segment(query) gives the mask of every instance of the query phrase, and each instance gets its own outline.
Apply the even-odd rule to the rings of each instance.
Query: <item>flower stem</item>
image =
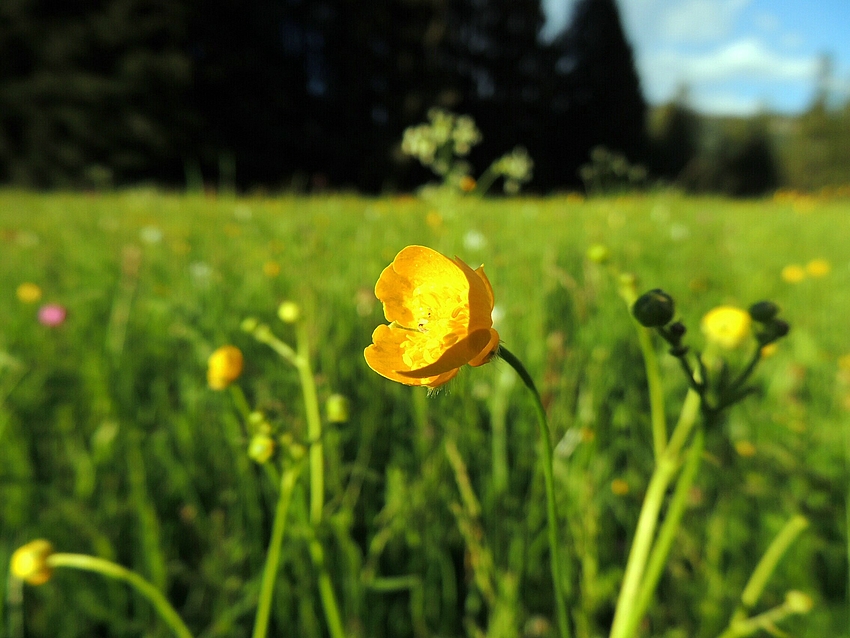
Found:
[[[287,516],[292,496],[301,467],[301,463],[297,463],[283,472],[280,484],[280,491],[274,521],[261,583],[259,601],[256,613],[252,638],[265,638],[267,632],[273,592],[279,563]]]
[[[558,537],[558,520],[555,495],[553,461],[553,450],[548,422],[541,398],[532,378],[520,360],[504,346],[500,346],[498,355],[514,369],[530,391],[533,397],[540,432],[541,450],[540,458],[543,471],[547,505],[548,531],[550,550],[550,564],[552,575],[558,624],[561,638],[569,638],[570,630],[564,593],[565,580],[562,571],[560,548]]]
[[[660,458],[664,451],[667,441],[667,429],[665,411],[663,390],[657,357],[655,353],[650,330],[638,325],[637,329],[639,341],[643,357],[648,387],[654,450],[656,459]]]
[[[123,581],[132,587],[150,602],[163,620],[179,638],[192,638],[192,634],[180,617],[162,593],[148,581],[135,572],[113,562],[104,559],[81,554],[63,553],[56,553],[51,555],[46,559],[49,566],[53,568],[64,567],[98,573],[107,577]]]
[[[307,434],[309,445],[310,485],[310,524],[316,526],[321,523],[324,504],[324,470],[322,432],[322,427],[315,381],[310,363],[309,340],[306,323],[301,321],[296,326],[297,356],[295,363],[301,383],[307,421]]]

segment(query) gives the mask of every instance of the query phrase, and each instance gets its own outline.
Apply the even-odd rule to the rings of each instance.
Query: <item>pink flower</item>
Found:
[[[46,304],[39,309],[38,316],[38,321],[43,325],[50,327],[55,327],[61,325],[65,321],[67,314],[66,309],[61,305],[51,303],[53,304]]]

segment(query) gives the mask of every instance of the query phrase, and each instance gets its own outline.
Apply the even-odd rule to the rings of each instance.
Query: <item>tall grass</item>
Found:
[[[812,523],[779,567],[762,598],[767,607],[797,588],[815,599],[814,611],[785,625],[794,635],[850,636],[847,596],[848,388],[840,383],[839,358],[849,353],[850,226],[848,201],[819,201],[795,211],[794,201],[734,201],[663,194],[577,201],[572,198],[431,201],[347,196],[220,198],[139,190],[106,195],[0,193],[0,561],[33,537],[49,538],[60,551],[88,552],[132,568],[163,590],[197,636],[249,636],[277,495],[264,470],[248,459],[246,428],[229,395],[206,388],[206,357],[222,343],[235,343],[245,354],[246,370],[239,382],[250,403],[299,440],[307,437],[297,372],[239,329],[243,317],[254,316],[289,335],[274,315],[280,300],[296,300],[307,317],[320,401],[337,392],[350,398],[351,419],[324,432],[327,503],[323,541],[348,633],[365,636],[460,636],[489,628],[489,635],[548,635],[553,617],[547,556],[543,486],[535,461],[536,431],[532,406],[500,362],[461,375],[437,398],[388,382],[369,371],[361,354],[383,314],[371,291],[379,273],[402,246],[420,243],[486,268],[496,292],[498,333],[538,381],[553,431],[565,551],[574,567],[568,599],[577,637],[606,633],[653,457],[643,366],[628,314],[606,269],[584,257],[590,244],[605,243],[619,268],[636,274],[643,288],[662,287],[674,296],[692,343],[699,343],[698,319],[713,306],[773,299],[793,326],[791,334],[758,370],[759,395],[739,405],[706,436],[706,456],[644,632],[654,636],[716,636],[722,632],[759,557],[792,513],[803,513]],[[60,570],[47,586],[27,589],[24,601],[5,605],[2,624],[44,637],[168,635],[142,600],[118,584]],[[322,636],[324,622],[305,530],[295,529],[282,550],[280,575],[272,606],[270,635]],[[14,290],[27,280],[68,309],[68,321],[52,330],[35,321],[37,306],[17,301]],[[827,259],[831,272],[792,284],[779,277],[783,266]],[[672,418],[686,387],[671,357],[660,358]]]

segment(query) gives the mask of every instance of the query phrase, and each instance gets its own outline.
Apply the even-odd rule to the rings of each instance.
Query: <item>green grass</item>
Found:
[[[605,243],[617,268],[638,275],[640,289],[661,287],[674,297],[692,348],[702,348],[699,320],[711,307],[772,299],[793,329],[755,374],[759,393],[734,408],[707,438],[706,457],[644,633],[653,636],[716,636],[722,631],[757,560],[791,514],[802,513],[812,522],[771,579],[758,611],[779,603],[789,589],[802,589],[816,602],[812,612],[782,624],[795,636],[848,636],[848,386],[838,358],[850,353],[846,322],[850,314],[850,202],[824,200],[797,212],[792,202],[739,201],[660,194],[574,201],[566,198],[432,201],[345,196],[213,198],[140,190],[109,194],[0,193],[0,560],[33,537],[49,538],[59,551],[92,553],[135,569],[163,590],[197,636],[249,636],[276,498],[274,482],[246,456],[247,436],[230,394],[206,388],[206,358],[217,346],[232,342],[244,351],[247,367],[238,385],[279,430],[304,440],[306,425],[296,371],[238,327],[247,315],[268,323],[291,344],[292,330],[274,317],[281,300],[296,300],[309,319],[320,400],[338,391],[351,400],[351,418],[325,432],[327,503],[323,539],[349,634],[367,636],[460,636],[489,625],[491,636],[529,635],[552,616],[542,479],[536,470],[536,426],[530,401],[503,362],[466,370],[435,398],[386,380],[369,371],[361,354],[383,314],[371,291],[381,271],[405,244],[423,244],[486,269],[495,291],[500,336],[539,382],[557,446],[572,453],[555,460],[566,549],[574,569],[569,606],[580,638],[606,634],[634,525],[653,462],[643,365],[633,327],[608,270],[584,258],[590,244]],[[28,636],[168,636],[144,602],[120,585],[77,572],[59,571],[48,585],[26,589],[25,603],[3,609],[4,629],[23,613]],[[324,621],[304,530],[295,524],[285,544],[269,635],[322,636]],[[14,290],[27,280],[69,309],[67,323],[53,330],[37,324],[37,305],[19,303]],[[830,262],[829,274],[790,285],[779,277],[784,266],[817,258]],[[686,386],[671,357],[661,356],[671,421],[676,415]],[[497,601],[487,601],[470,567],[483,550],[493,555]],[[507,477],[492,444],[491,430],[506,425]],[[480,517],[471,517],[458,488],[466,479],[481,503]],[[467,467],[465,479],[446,456],[453,443]],[[755,455],[737,454],[740,442],[752,443]],[[625,481],[627,494],[612,492],[613,480]],[[479,529],[478,546],[464,531]]]

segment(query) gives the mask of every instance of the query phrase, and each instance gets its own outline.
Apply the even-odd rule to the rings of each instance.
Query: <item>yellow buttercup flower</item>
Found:
[[[223,390],[240,376],[243,368],[243,356],[240,350],[234,346],[230,345],[225,345],[215,350],[209,358],[207,377],[209,387],[214,390]]]
[[[792,264],[784,267],[781,271],[780,275],[783,280],[788,283],[798,283],[806,278],[806,270],[798,264]]]
[[[53,552],[53,546],[48,540],[39,539],[30,542],[17,549],[11,557],[10,568],[12,575],[32,585],[40,585],[46,583],[52,575],[53,570],[47,563],[47,559]]]
[[[478,366],[488,362],[498,348],[499,335],[492,325],[494,298],[492,288],[482,266],[475,271],[458,258],[450,259],[429,248],[421,246],[407,246],[382,273],[375,287],[375,295],[382,302],[385,315],[390,324],[377,326],[372,336],[373,343],[363,351],[367,363],[374,371],[389,379],[408,385],[437,387],[451,380],[463,365]]]
[[[752,320],[749,312],[730,306],[720,306],[708,312],[702,319],[701,328],[709,341],[717,344],[723,348],[733,349],[739,346],[750,334]]]
[[[26,282],[19,285],[16,290],[16,295],[19,301],[26,303],[34,303],[40,300],[42,296],[42,290],[38,285],[30,282]]]
[[[812,277],[823,277],[830,273],[831,267],[828,261],[824,259],[814,259],[807,263],[805,268],[806,272]]]

